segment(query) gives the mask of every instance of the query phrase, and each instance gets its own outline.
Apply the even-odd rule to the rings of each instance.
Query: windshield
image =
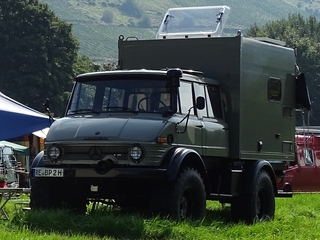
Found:
[[[110,79],[100,80],[96,81],[76,82],[67,112],[67,115],[79,113],[94,113],[98,114],[106,112],[146,112],[164,113],[167,112],[175,112],[177,104],[172,102],[175,101],[171,98],[172,93],[168,79]]]

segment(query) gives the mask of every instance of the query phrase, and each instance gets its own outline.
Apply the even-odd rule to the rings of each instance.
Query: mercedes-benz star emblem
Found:
[[[98,160],[102,158],[102,152],[101,148],[97,146],[92,146],[94,147],[91,147],[89,151],[89,155],[90,159],[94,160]]]

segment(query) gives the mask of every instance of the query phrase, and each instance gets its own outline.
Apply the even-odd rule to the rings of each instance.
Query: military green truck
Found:
[[[85,212],[87,202],[107,199],[124,209],[137,209],[178,219],[199,219],[205,217],[207,200],[214,200],[231,205],[231,216],[233,220],[251,222],[273,219],[275,211],[275,197],[288,196],[282,192],[278,193],[277,180],[283,175],[286,161],[294,161],[295,151],[295,109],[311,109],[303,73],[299,73],[295,63],[295,51],[274,40],[245,38],[239,32],[229,37],[221,37],[221,30],[230,9],[226,6],[168,9],[155,40],[140,40],[136,38],[120,36],[118,41],[119,53],[119,70],[82,74],[77,77],[64,117],[55,121],[51,126],[45,141],[45,150],[37,155],[32,164],[31,209],[65,207]],[[185,22],[202,31],[187,30]],[[203,27],[210,18],[214,22],[208,27]],[[190,20],[181,20],[179,16]],[[203,19],[208,12],[208,18]]]

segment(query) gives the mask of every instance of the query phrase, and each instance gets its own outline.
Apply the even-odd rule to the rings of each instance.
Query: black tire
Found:
[[[77,187],[71,187],[67,188],[64,195],[63,194],[63,198],[61,201],[61,206],[66,209],[74,213],[81,214],[82,214],[86,213],[88,201],[86,197],[81,195],[81,190],[76,188]]]
[[[85,213],[87,208],[87,199],[79,194],[80,192],[73,186],[69,185],[64,182],[57,179],[43,178],[32,178],[32,184],[30,198],[30,205],[31,209],[36,210],[40,210],[66,209],[76,213]]]
[[[158,190],[155,198],[152,202],[152,212],[158,214],[165,216],[168,216],[179,221],[187,219],[201,219],[205,216],[206,210],[206,198],[205,187],[202,179],[199,173],[194,169],[190,168],[186,168],[181,171],[177,180],[164,185]]]
[[[248,223],[260,222],[265,221],[271,220],[274,218],[275,208],[275,201],[274,190],[272,182],[270,177],[268,173],[262,170],[258,175],[255,181],[255,186],[252,192],[247,194],[244,194],[234,200],[231,205],[231,213],[233,221],[244,221]]]
[[[41,210],[55,209],[59,207],[61,203],[61,200],[59,192],[57,188],[57,184],[53,181],[51,179],[41,178],[33,178],[31,184],[32,182],[30,197],[30,205],[31,209],[43,209]]]

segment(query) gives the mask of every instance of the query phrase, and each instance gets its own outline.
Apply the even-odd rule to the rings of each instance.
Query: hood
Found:
[[[100,118],[89,116],[76,117],[65,117],[54,122],[51,126],[45,141],[53,142],[52,141],[95,140],[125,141],[153,141],[167,122],[162,119],[151,119],[111,117],[105,118]]]

